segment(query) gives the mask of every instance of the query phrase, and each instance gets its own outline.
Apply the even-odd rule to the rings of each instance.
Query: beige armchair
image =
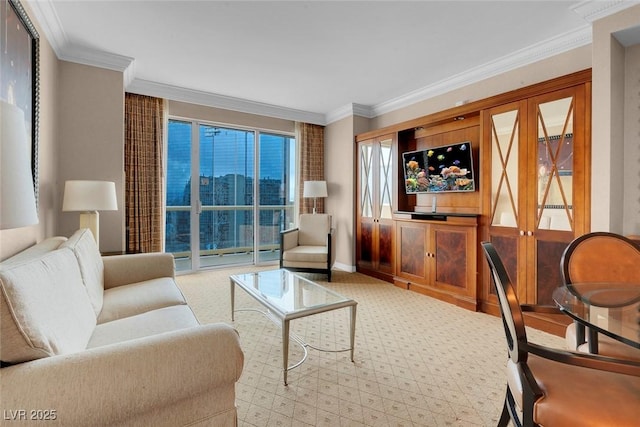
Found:
[[[280,268],[284,268],[292,271],[319,272],[327,274],[328,281],[331,282],[331,269],[333,262],[332,244],[333,232],[331,226],[331,216],[327,214],[300,214],[298,228],[282,231],[280,235]]]

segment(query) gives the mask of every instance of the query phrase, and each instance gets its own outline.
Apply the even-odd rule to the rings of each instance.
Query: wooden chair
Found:
[[[573,283],[589,283],[614,281],[620,283],[640,283],[640,246],[631,240],[623,236],[608,232],[593,232],[581,236],[573,240],[566,248],[561,259],[561,272],[564,283],[569,285]],[[576,321],[567,327],[565,336],[568,349],[583,352],[595,353],[618,358],[627,358],[640,361],[640,350],[602,334],[597,334],[593,331],[586,331],[584,326]],[[569,286],[570,290],[578,296],[576,291]]]
[[[640,419],[640,361],[620,360],[602,356],[572,352],[546,347],[528,341],[524,321],[523,311],[551,313],[559,313],[559,308],[546,306],[520,305],[513,286],[501,260],[492,244],[488,242],[481,242],[497,293],[508,347],[507,376],[507,387],[504,405],[498,425],[507,426],[510,418],[515,426],[637,426]]]
[[[331,282],[331,269],[333,262],[332,244],[333,234],[331,224],[331,216],[327,214],[300,214],[298,228],[282,231],[280,235],[280,267],[293,271],[318,272],[327,274],[328,281]]]

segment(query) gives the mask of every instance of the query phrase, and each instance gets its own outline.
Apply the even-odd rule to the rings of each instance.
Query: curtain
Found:
[[[296,125],[296,136],[300,149],[299,213],[312,213],[314,200],[310,198],[306,199],[303,197],[304,181],[324,181],[324,126],[298,122]],[[324,198],[317,198],[317,213],[324,213]]]
[[[124,155],[125,173],[126,247],[127,253],[155,252],[162,251],[163,221],[163,157],[163,143],[164,103],[162,99],[147,96],[125,93],[125,151]]]

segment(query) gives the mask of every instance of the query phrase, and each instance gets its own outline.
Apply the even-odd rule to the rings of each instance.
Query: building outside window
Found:
[[[174,254],[179,271],[225,265],[276,261],[279,257],[279,232],[293,223],[296,190],[295,185],[296,144],[294,136],[265,132],[255,129],[238,129],[182,120],[170,120],[167,146],[166,219],[165,250]],[[199,230],[195,235],[191,230]]]

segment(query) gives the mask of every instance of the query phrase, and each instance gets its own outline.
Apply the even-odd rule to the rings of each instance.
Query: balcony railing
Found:
[[[200,217],[200,257],[244,254],[251,254],[254,250],[254,240],[256,236],[253,229],[253,206],[237,205],[229,206],[202,206]],[[262,221],[259,230],[258,252],[274,252],[279,250],[279,232],[289,227],[293,222],[294,205],[260,205],[258,218]],[[191,226],[190,222],[191,206],[166,206],[167,223],[165,232],[166,246],[166,251],[173,253],[176,258],[187,258],[191,256]],[[230,221],[215,224],[211,224],[211,229],[203,231],[203,226],[208,224],[202,220],[207,212],[217,213],[226,212],[234,214]],[[272,212],[270,224],[264,222],[264,212]],[[214,233],[218,234],[216,241],[213,237]],[[216,226],[227,230],[215,229]],[[244,214],[239,219],[238,214]],[[229,235],[219,236],[226,233]],[[248,212],[252,214],[247,217]]]

